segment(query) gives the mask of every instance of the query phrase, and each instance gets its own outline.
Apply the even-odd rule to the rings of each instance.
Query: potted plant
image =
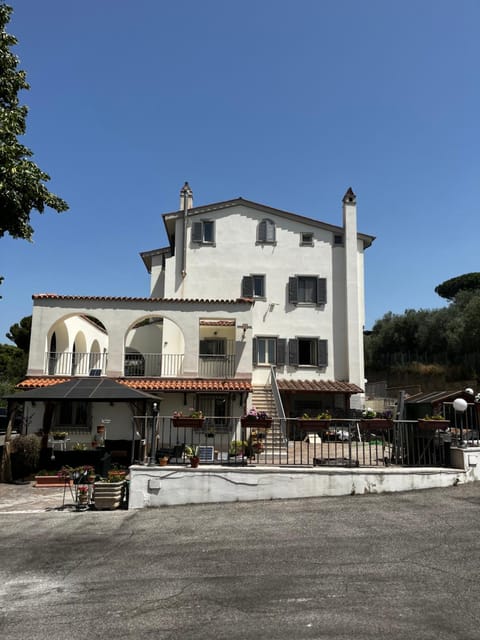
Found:
[[[301,418],[298,419],[297,424],[300,429],[305,430],[312,432],[321,429],[328,429],[330,425],[331,417],[328,411],[318,413],[315,417],[311,417],[308,413],[304,413]]]
[[[241,421],[242,427],[253,427],[256,429],[267,429],[271,427],[272,423],[272,419],[267,413],[262,411],[258,411],[253,405],[252,407],[245,415],[241,417]]]
[[[450,426],[450,422],[443,417],[443,416],[439,414],[435,414],[431,416],[427,414],[423,419],[417,419],[418,426],[420,430],[446,430]]]
[[[178,411],[174,412],[172,419],[173,426],[178,428],[182,427],[185,428],[189,428],[198,429],[202,428],[204,420],[203,413],[192,408],[191,407],[189,415],[185,416],[182,411]]]
[[[112,469],[107,472],[107,477],[96,481],[95,480],[93,494],[93,503],[96,509],[103,510],[113,510],[119,508],[123,500],[124,496],[126,481],[126,470],[120,469]]]
[[[85,508],[88,506],[89,498],[89,490],[88,486],[84,485],[80,485],[77,489],[77,503],[78,507],[83,508],[81,507]]]
[[[67,438],[68,434],[68,432],[64,431],[55,431],[51,433],[53,440],[58,441],[63,441]]]
[[[200,461],[200,459],[198,455],[198,446],[191,445],[185,447],[185,454],[188,459],[189,457],[191,467],[196,469],[199,465]]]
[[[56,470],[47,470],[43,469],[36,473],[35,478],[35,486],[40,487],[59,487],[64,486],[68,481],[69,483],[69,478],[65,478],[59,475]]]
[[[245,456],[245,451],[248,446],[248,442],[241,440],[234,440],[230,443],[229,450],[229,457],[234,458],[240,458],[243,460],[244,454]]]
[[[375,432],[389,429],[393,427],[393,421],[391,417],[384,414],[380,414],[379,417],[376,412],[369,408],[362,412],[362,417],[360,421],[360,429],[364,431],[371,431]]]

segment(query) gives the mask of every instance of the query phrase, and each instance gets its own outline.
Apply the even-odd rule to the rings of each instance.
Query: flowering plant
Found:
[[[266,420],[270,419],[270,417],[267,413],[263,411],[258,411],[253,405],[249,411],[248,411],[244,417],[245,418],[249,420]]]
[[[88,494],[88,487],[83,485],[78,487],[78,494],[84,496]]]
[[[368,408],[362,412],[362,418],[372,419],[376,417],[376,412],[369,408]]]
[[[195,410],[194,408],[190,408],[189,411],[188,415],[186,415],[181,411],[175,411],[173,414],[173,418],[178,418],[187,417],[196,419],[200,419],[203,418],[203,412],[199,410]]]

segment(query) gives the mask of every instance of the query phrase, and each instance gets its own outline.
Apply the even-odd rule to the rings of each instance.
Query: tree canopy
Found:
[[[472,273],[464,274],[447,280],[440,284],[435,288],[435,292],[441,297],[451,301],[454,301],[460,291],[480,291],[480,272],[474,272]]]
[[[50,176],[41,170],[31,159],[33,152],[27,147],[20,143],[18,138],[26,133],[26,119],[28,107],[20,104],[18,94],[21,90],[30,88],[26,80],[26,72],[18,69],[19,59],[10,50],[17,42],[16,38],[5,31],[13,8],[3,3],[0,6],[0,238],[7,233],[14,238],[32,240],[33,229],[30,223],[30,216],[33,209],[42,214],[46,207],[62,212],[68,209],[67,203],[62,199],[48,190],[44,183],[50,181]]]

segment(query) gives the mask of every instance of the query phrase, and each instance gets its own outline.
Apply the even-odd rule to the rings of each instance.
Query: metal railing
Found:
[[[45,359],[44,368],[45,373],[49,375],[68,375],[77,376],[100,375],[105,375],[107,360],[107,353],[89,352],[47,352]]]
[[[171,462],[188,463],[186,447],[207,447],[209,452],[208,461],[217,464],[312,466],[371,467],[396,465],[414,467],[423,466],[448,467],[450,463],[450,447],[453,441],[450,432],[437,429],[422,429],[416,421],[392,421],[387,425],[364,425],[361,420],[331,419],[326,426],[314,420],[287,419],[288,447],[272,438],[273,429],[259,429],[242,426],[239,417],[207,417],[199,428],[188,426],[175,426],[171,417],[158,417],[156,421],[156,456],[166,455]],[[137,460],[148,461],[151,456],[152,429],[154,422],[153,416],[137,416],[132,420],[136,442]]]
[[[235,355],[199,355],[199,369],[198,373],[200,377],[209,378],[233,378],[235,374]]]
[[[183,370],[184,354],[139,353],[130,353],[125,355],[124,362],[124,373],[125,377],[177,377],[183,375]]]

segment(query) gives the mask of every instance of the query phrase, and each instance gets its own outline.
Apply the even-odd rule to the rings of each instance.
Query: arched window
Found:
[[[257,231],[257,242],[264,244],[271,244],[275,243],[275,224],[272,220],[268,219],[264,219],[258,224]]]

